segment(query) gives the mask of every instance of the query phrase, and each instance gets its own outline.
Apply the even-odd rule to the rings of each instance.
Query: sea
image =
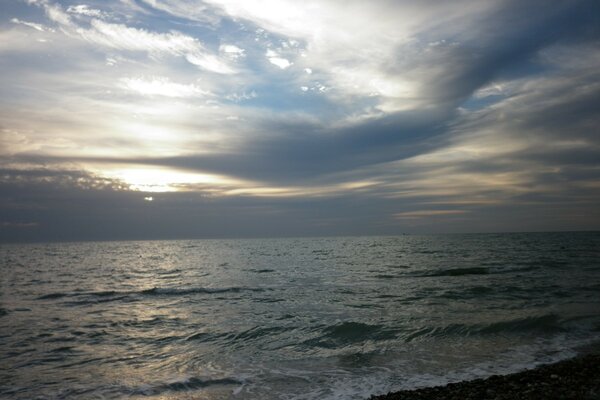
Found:
[[[0,245],[0,399],[367,399],[370,395],[513,372],[575,356],[600,340],[600,232],[554,233],[470,234],[220,240],[130,241]]]

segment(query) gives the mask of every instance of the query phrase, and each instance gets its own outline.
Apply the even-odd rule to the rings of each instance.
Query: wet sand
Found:
[[[372,396],[370,400],[480,400],[547,399],[600,400],[600,354],[596,353],[582,356],[552,364],[543,365],[533,369],[503,376],[495,375],[485,379],[479,379],[454,383],[442,386],[401,391],[378,396]]]

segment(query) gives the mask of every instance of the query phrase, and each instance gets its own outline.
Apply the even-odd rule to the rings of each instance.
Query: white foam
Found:
[[[363,400],[372,395],[383,394],[393,391],[445,385],[449,383],[488,377],[492,375],[504,375],[571,358],[577,354],[575,348],[598,341],[600,337],[576,338],[562,334],[549,338],[539,338],[531,343],[515,346],[482,361],[474,361],[469,365],[469,357],[456,358],[463,367],[453,370],[444,370],[445,366],[451,365],[448,358],[444,364],[429,353],[414,352],[412,360],[419,360],[418,363],[407,361],[404,353],[396,360],[389,359],[386,365],[352,369],[309,367],[304,361],[296,368],[263,368],[260,373],[249,378],[248,384],[236,389],[235,394],[247,399],[326,400]]]

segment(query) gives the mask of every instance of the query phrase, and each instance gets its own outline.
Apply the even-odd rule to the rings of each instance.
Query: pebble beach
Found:
[[[575,358],[504,376],[495,375],[485,379],[479,379],[449,384],[445,386],[433,387],[402,391],[378,396],[372,396],[370,400],[473,400],[477,399],[494,400],[531,400],[536,399],[593,400],[600,399],[600,354],[589,354]]]

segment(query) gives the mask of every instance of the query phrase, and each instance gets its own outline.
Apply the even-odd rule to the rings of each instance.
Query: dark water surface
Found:
[[[9,245],[0,246],[0,398],[5,399],[146,399],[361,399],[377,393],[513,371],[574,355],[578,347],[600,339],[600,233],[548,233],[297,239],[161,241]]]

